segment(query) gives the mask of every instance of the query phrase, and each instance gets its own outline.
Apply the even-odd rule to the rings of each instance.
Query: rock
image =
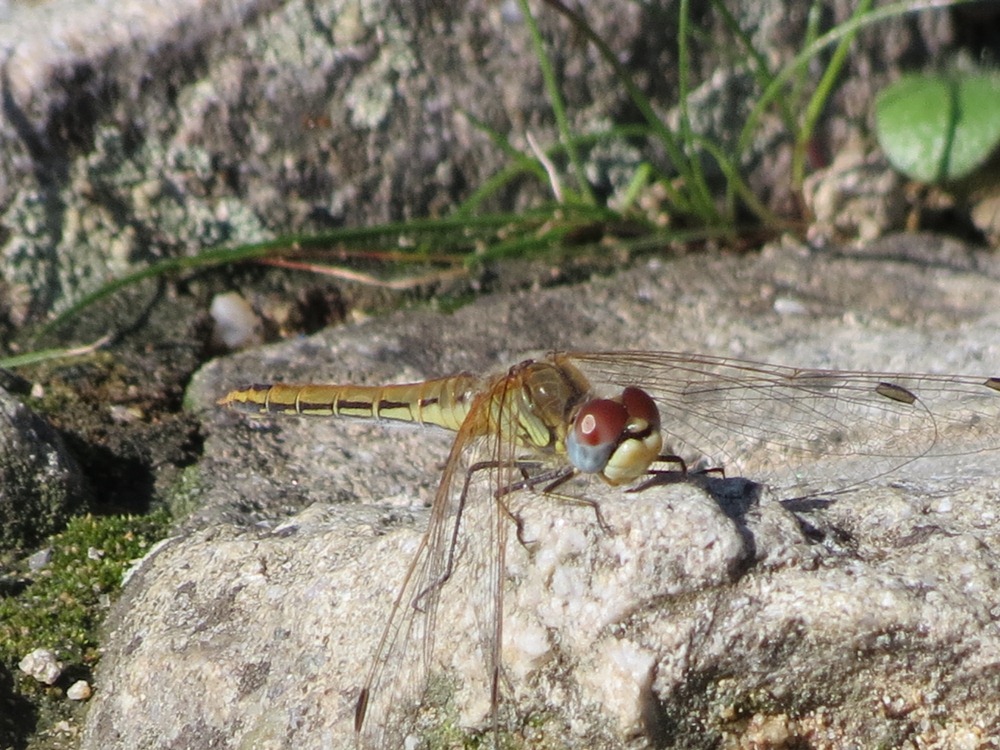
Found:
[[[984,191],[984,193],[976,196],[971,213],[972,220],[975,225],[983,234],[991,246],[996,247],[1000,242],[1000,187],[996,187],[990,192]]]
[[[753,440],[758,421],[781,435],[779,399],[708,413],[699,424],[712,436],[713,419],[735,438],[725,469],[631,493],[594,482],[570,483],[560,491],[598,503],[605,529],[591,507],[523,491],[501,496],[522,522],[521,540],[481,480],[472,482],[451,581],[427,590],[434,573],[420,570],[402,603],[400,645],[390,649],[368,702],[366,746],[391,747],[425,737],[448,744],[490,725],[489,658],[497,549],[505,550],[500,726],[532,746],[615,747],[824,742],[832,746],[966,743],[970,737],[998,738],[995,603],[1000,597],[997,519],[1000,394],[981,384],[1000,369],[995,292],[1000,264],[952,242],[906,236],[853,251],[814,252],[788,241],[755,256],[700,255],[647,266],[585,285],[488,298],[450,315],[412,311],[213,361],[196,376],[187,398],[206,422],[206,456],[200,467],[203,503],[178,534],[145,560],[114,609],[82,748],[184,747],[197,745],[322,748],[352,747],[355,706],[402,579],[419,545],[435,483],[453,436],[439,432],[318,419],[253,420],[214,407],[216,398],[245,379],[407,381],[461,370],[503,372],[519,351],[549,347],[679,349],[821,367],[980,374],[956,394],[918,381],[935,421],[896,422],[891,402],[873,416],[857,407],[864,394],[841,389],[837,402],[806,393],[818,435],[840,422],[846,441],[912,452],[912,430],[934,427],[927,456],[880,476],[882,464],[825,441],[825,455],[792,460]],[[420,588],[433,612],[434,640],[422,637],[423,617],[408,605]],[[685,413],[663,413],[666,431],[683,432]],[[859,431],[881,428],[888,439],[864,437],[851,430],[852,416]],[[431,659],[429,690],[423,694],[425,646]],[[405,709],[420,694],[424,700],[414,716]],[[668,385],[639,370],[639,382]]]
[[[76,680],[67,690],[66,695],[68,699],[75,701],[86,701],[92,696],[92,689],[86,680]]]
[[[51,650],[43,648],[38,648],[26,655],[18,664],[19,669],[33,678],[37,681],[46,685],[53,685],[58,680],[62,673],[63,665]]]
[[[88,496],[87,485],[78,465],[68,452],[60,436],[51,425],[0,387],[0,550],[29,547],[46,536],[59,530],[72,515],[83,507]]]
[[[33,572],[39,571],[48,566],[52,558],[53,551],[51,547],[46,547],[35,552],[29,556],[27,561],[29,569]]]
[[[803,197],[813,216],[813,222],[809,229],[810,240],[818,244],[831,238],[857,238],[860,243],[871,242],[891,230],[902,226],[906,215],[906,206],[902,177],[892,169],[882,153],[864,154],[860,144],[854,143],[839,151],[830,165],[809,175],[803,184]]]
[[[216,295],[213,299],[210,308],[210,314],[213,320],[212,340],[214,344],[229,350],[234,350],[263,343],[262,322],[246,300],[235,291]]]

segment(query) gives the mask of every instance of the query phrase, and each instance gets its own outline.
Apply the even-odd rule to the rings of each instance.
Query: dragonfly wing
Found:
[[[661,411],[666,448],[696,465],[714,466],[758,480],[781,483],[791,470],[821,458],[836,457],[855,459],[847,483],[861,483],[892,472],[917,459],[932,455],[958,455],[996,448],[1000,442],[1000,393],[996,379],[985,377],[802,369],[741,360],[673,352],[607,352],[567,354],[595,384],[636,385],[651,393]],[[802,488],[801,475],[794,482]]]
[[[427,691],[428,677],[434,682],[438,673],[446,678],[435,683],[448,690],[435,692],[433,703],[443,699],[451,689],[471,690],[490,699],[495,721],[502,625],[504,556],[510,520],[498,504],[497,487],[510,485],[516,451],[510,440],[490,431],[485,406],[471,411],[456,436],[438,486],[426,532],[406,574],[373,660],[359,701],[356,726],[362,748],[401,747],[404,735],[414,727],[414,718]],[[479,651],[472,653],[466,646],[471,630],[478,633]]]

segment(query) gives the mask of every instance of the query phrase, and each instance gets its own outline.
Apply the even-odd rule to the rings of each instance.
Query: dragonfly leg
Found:
[[[725,470],[721,467],[700,468],[690,471],[684,459],[678,455],[672,454],[664,454],[657,457],[657,463],[674,464],[680,468],[667,470],[657,469],[651,469],[647,471],[645,481],[627,490],[628,493],[641,492],[651,487],[678,483],[690,480],[691,477],[713,474],[718,474],[721,478],[725,478]]]
[[[595,501],[584,498],[570,496],[558,495],[555,490],[573,477],[579,472],[575,470],[560,470],[560,472],[549,479],[543,479],[539,478],[539,481],[546,481],[550,482],[541,490],[545,495],[552,495],[573,503],[590,507],[595,512],[595,517],[599,526],[604,533],[610,534],[614,531],[606,521],[600,509],[599,504]]]
[[[528,474],[526,467],[536,465],[529,462],[519,462],[518,465],[522,472],[523,479],[501,489],[498,493],[498,497],[523,489],[537,489],[539,485],[543,485],[539,491],[543,494],[558,498],[564,501],[587,506],[593,509],[598,524],[604,533],[612,533],[612,527],[606,522],[597,502],[583,498],[560,494],[556,492],[558,488],[580,473],[577,469],[564,467],[549,470],[532,476]],[[524,546],[528,546],[521,534],[523,523],[517,516],[508,510],[508,514],[512,517],[518,526],[518,538]]]
[[[527,540],[524,535],[524,522],[520,515],[510,509],[502,498],[506,495],[525,489],[534,489],[540,484],[549,484],[542,491],[547,493],[552,484],[560,484],[575,474],[574,470],[563,468],[553,469],[532,475],[528,469],[537,469],[541,465],[537,462],[519,460],[516,465],[521,474],[522,479],[499,489],[495,494],[496,500],[507,516],[514,522],[519,543],[526,548],[533,544],[535,540]]]
[[[457,545],[462,515],[464,511],[472,478],[477,472],[496,469],[509,465],[505,462],[497,461],[483,461],[472,464],[466,472],[461,492],[458,501],[451,533],[448,556],[442,574],[415,595],[410,605],[419,612],[424,612],[423,600],[432,592],[444,585],[450,578],[453,572]],[[520,539],[522,523],[519,518],[515,518],[519,530],[518,534]],[[509,512],[504,505],[504,510],[509,516],[514,517]]]
[[[517,513],[513,511],[498,497],[497,501],[504,514],[514,523],[516,530],[516,536],[522,547],[528,548],[534,541],[525,538],[524,533],[525,526],[523,518]]]
[[[556,495],[556,489],[579,473],[576,469],[563,467],[531,474],[531,469],[536,469],[542,464],[532,461],[518,460],[513,462],[513,467],[519,470],[522,478],[498,489],[495,493],[495,499],[506,516],[515,524],[517,539],[526,548],[533,542],[524,537],[524,520],[503,501],[504,496],[526,489],[536,489],[540,485],[544,485],[540,491],[547,495],[554,495],[566,500],[591,507],[602,531],[609,534],[613,531],[601,512],[597,502],[581,498]],[[424,612],[424,600],[428,595],[442,586],[449,580],[453,572],[461,520],[473,476],[478,472],[511,467],[511,463],[491,460],[474,463],[467,470],[457,505],[447,560],[441,574],[414,597],[410,605],[419,611]]]
[[[495,494],[496,500],[499,506],[507,516],[515,525],[518,542],[526,549],[535,541],[526,539],[524,535],[525,524],[521,515],[511,510],[509,506],[503,501],[502,497],[524,487],[530,487],[532,478],[528,467],[538,467],[537,462],[519,462],[518,466],[522,479],[518,482],[499,489]]]

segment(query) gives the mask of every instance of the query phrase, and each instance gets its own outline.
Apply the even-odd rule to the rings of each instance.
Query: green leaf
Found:
[[[958,180],[967,176],[986,161],[1000,144],[1000,75],[984,73],[968,75],[914,75],[905,77],[882,92],[876,103],[876,126],[878,139],[893,166],[910,178],[929,183]]]

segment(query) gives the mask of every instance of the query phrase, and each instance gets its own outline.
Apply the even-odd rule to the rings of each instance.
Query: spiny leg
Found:
[[[441,575],[414,596],[411,605],[415,609],[422,612],[424,611],[422,600],[433,591],[441,587],[448,581],[453,573],[458,536],[472,478],[477,472],[500,468],[505,462],[493,461],[483,461],[472,464],[466,472],[456,510],[452,529],[448,555],[444,570]]]
[[[531,475],[531,469],[538,470],[541,465],[538,461],[518,460],[511,462],[490,460],[473,463],[466,472],[456,510],[445,568],[439,577],[422,589],[412,600],[412,606],[419,611],[423,611],[422,600],[433,591],[445,584],[453,574],[460,526],[473,476],[479,472],[513,467],[519,470],[522,478],[497,489],[494,493],[494,498],[502,511],[515,525],[517,539],[522,546],[528,547],[531,542],[524,537],[524,522],[522,517],[511,509],[503,498],[512,493],[526,489],[533,490],[544,484],[540,493],[579,505],[585,505],[593,509],[598,524],[604,533],[610,534],[613,530],[604,517],[598,502],[585,498],[559,494],[555,491],[579,473],[577,469],[570,467],[558,467]],[[657,463],[674,464],[680,468],[671,470],[650,469],[647,473],[648,479],[640,484],[628,489],[629,493],[640,492],[655,486],[683,482],[696,475],[700,476],[715,473],[725,477],[724,471],[720,466],[689,472],[685,459],[675,454],[661,454],[657,459]]]
[[[528,474],[525,467],[539,464],[521,461],[517,464],[522,471],[522,480],[512,483],[501,489],[497,492],[498,501],[504,495],[524,489],[538,489],[539,485],[545,485],[538,491],[543,494],[572,504],[589,506],[594,512],[598,523],[604,533],[611,533],[612,529],[606,522],[597,502],[588,499],[557,493],[555,490],[580,473],[577,469],[570,467],[561,467],[548,470],[532,476]],[[515,522],[518,528],[518,538],[524,547],[529,545],[522,536],[523,526],[523,520],[501,503],[505,511]]]
[[[522,479],[504,486],[495,491],[494,496],[502,511],[515,524],[518,541],[526,548],[531,542],[524,537],[524,521],[517,513],[513,512],[503,500],[503,497],[517,491],[536,488],[540,484],[549,483],[542,491],[546,494],[552,494],[551,490],[560,485],[577,473],[574,469],[563,467],[541,472],[532,476],[529,470],[538,468],[541,464],[536,461],[517,460],[512,462],[489,460],[477,462],[471,465],[466,472],[456,509],[449,547],[448,557],[441,575],[422,589],[413,599],[411,605],[420,612],[424,611],[423,601],[430,593],[444,585],[453,574],[461,522],[473,476],[479,472],[507,468],[512,465],[521,472]],[[595,503],[574,498],[568,498],[594,507],[603,530],[608,528]]]
[[[555,490],[577,474],[576,470],[557,477],[543,488],[542,492],[547,495],[578,505],[583,505],[589,507],[593,510],[598,525],[604,533],[609,534],[613,533],[613,529],[606,521],[601,510],[598,502],[585,498],[559,494]]]
[[[657,457],[656,463],[675,464],[680,468],[670,470],[652,469],[648,470],[646,474],[647,479],[641,483],[626,490],[629,494],[644,491],[652,487],[685,482],[696,476],[701,476],[716,473],[725,479],[725,470],[721,467],[713,467],[689,471],[686,461],[681,456],[674,454],[663,454]]]
[[[504,501],[503,497],[514,492],[526,489],[535,490],[539,484],[560,484],[574,475],[576,471],[569,467],[556,468],[538,473],[533,476],[529,473],[529,468],[537,469],[542,465],[538,462],[519,460],[516,467],[521,471],[522,479],[498,489],[495,494],[496,500],[504,512],[514,523],[517,530],[516,534],[519,542],[523,547],[528,548],[534,541],[524,538],[524,522],[520,515],[511,510]],[[548,487],[541,491],[547,493]]]
[[[430,583],[413,598],[412,606],[419,611],[424,611],[422,601],[427,595],[447,582],[453,573],[460,526],[473,476],[479,472],[511,467],[512,462],[490,460],[473,463],[467,470],[457,505],[446,564],[440,576]],[[505,495],[518,490],[533,487],[539,482],[547,481],[557,474],[555,470],[533,477],[528,474],[529,467],[538,467],[538,462],[514,461],[512,465],[521,471],[523,479],[499,489],[494,495],[504,513],[515,523],[518,539],[522,544],[526,544],[523,538],[523,521],[517,514],[513,513],[501,499]],[[559,472],[567,471],[561,468]]]

